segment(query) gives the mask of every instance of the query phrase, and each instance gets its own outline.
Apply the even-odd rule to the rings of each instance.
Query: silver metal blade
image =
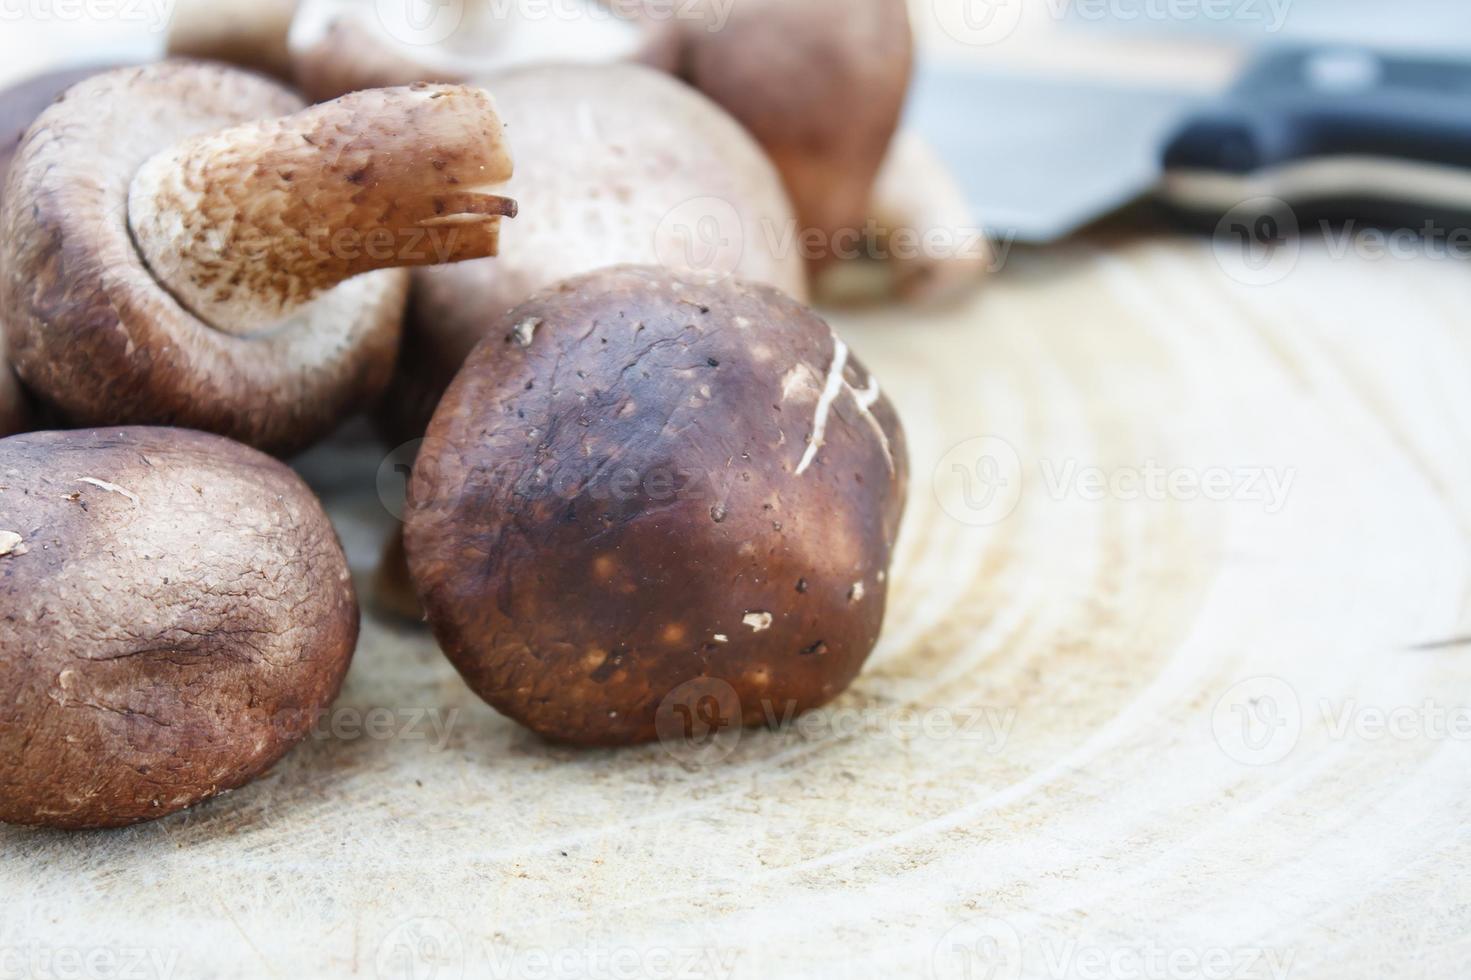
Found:
[[[1031,243],[1052,242],[1142,195],[1159,181],[1161,148],[1171,129],[1201,96],[1085,81],[1071,81],[929,66],[918,74],[906,121],[932,143],[954,171],[982,224],[994,236]]]

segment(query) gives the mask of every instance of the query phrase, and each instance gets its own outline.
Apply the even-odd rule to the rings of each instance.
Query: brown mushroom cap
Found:
[[[358,612],[345,556],[321,507],[297,476],[269,457],[221,438],[182,430],[140,428],[28,434],[0,442],[0,704],[0,821],[67,828],[120,826],[169,814],[260,776],[308,733],[338,692],[356,643]]]
[[[450,5],[430,0],[402,0],[390,9],[403,15],[402,22],[389,22],[381,9],[357,0],[303,0],[289,35],[297,85],[313,100],[323,100],[361,89],[409,84],[416,81],[471,82],[512,67],[549,61],[638,62],[666,71],[675,71],[681,48],[679,32],[673,24],[621,15],[598,0],[572,0],[584,8],[573,15],[549,10],[534,15],[519,5],[476,0]]]
[[[41,112],[72,86],[105,69],[100,67],[84,67],[50,72],[30,78],[0,92],[0,194],[3,194],[6,173],[26,131]]]
[[[281,455],[305,447],[331,429],[348,412],[371,405],[392,374],[407,292],[407,272],[386,268],[442,260],[419,209],[435,207],[434,197],[470,197],[455,187],[466,169],[465,188],[510,174],[497,135],[462,127],[474,150],[436,157],[439,106],[463,101],[475,119],[488,118],[490,100],[478,90],[372,92],[303,112],[299,98],[263,78],[223,66],[171,62],[99,75],[74,88],[38,118],[14,163],[0,219],[0,308],[12,360],[25,385],[76,424],[172,424],[216,432]],[[467,223],[450,231],[477,243],[470,256],[494,254],[498,213],[466,215]],[[381,256],[368,232],[341,243],[335,233],[367,228],[390,235]],[[224,319],[230,310],[281,313],[276,322]],[[413,194],[393,194],[391,181],[416,182]],[[335,277],[382,268],[324,291]],[[402,227],[426,232],[415,239],[391,234]],[[386,104],[396,112],[387,122],[373,115]]]
[[[563,282],[499,319],[448,391],[429,429],[413,477],[405,534],[410,566],[436,636],[469,685],[493,706],[544,735],[580,744],[611,745],[655,739],[657,710],[671,691],[697,678],[716,678],[734,688],[745,725],[822,705],[847,688],[871,651],[883,621],[889,562],[908,487],[905,445],[900,423],[877,383],[817,315],[770,286],[622,266]]]
[[[449,381],[500,314],[558,280],[616,264],[660,264],[721,272],[774,285],[799,299],[806,296],[805,269],[798,249],[781,245],[797,224],[777,173],[747,133],[709,100],[664,74],[636,65],[551,65],[507,71],[488,79],[515,147],[518,172],[504,188],[534,218],[503,229],[503,257],[418,271],[395,391],[384,401],[386,430],[400,442],[420,435]],[[726,241],[730,247],[706,252],[702,237]],[[713,236],[698,227],[707,214],[713,223]]]
[[[821,231],[829,242],[840,232],[864,229],[872,189],[901,116],[913,65],[913,41],[906,0],[735,0],[724,27],[713,31],[698,24],[686,31],[682,76],[737,118],[755,137],[781,171],[804,228]],[[818,256],[814,265],[825,265],[829,256]]]
[[[48,73],[31,78],[0,92],[0,202],[3,194],[10,163],[26,131],[41,112],[68,88],[103,69],[97,68],[77,68]],[[0,437],[25,430],[29,423],[29,412],[26,399],[4,352],[4,318],[0,315]]]

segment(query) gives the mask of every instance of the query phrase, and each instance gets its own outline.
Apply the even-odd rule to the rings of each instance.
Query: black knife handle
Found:
[[[1202,217],[1224,213],[1250,200],[1265,197],[1282,199],[1302,218],[1338,221],[1351,219],[1411,227],[1439,221],[1464,221],[1471,217],[1471,63],[1386,56],[1359,49],[1279,50],[1259,59],[1227,97],[1191,115],[1166,144],[1163,198],[1179,210]]]

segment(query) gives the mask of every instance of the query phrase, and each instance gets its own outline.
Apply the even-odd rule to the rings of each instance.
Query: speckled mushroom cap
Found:
[[[520,5],[471,0],[456,4],[437,3],[433,0],[403,0],[388,7],[378,7],[355,0],[302,0],[291,29],[290,45],[297,85],[312,99],[323,100],[361,89],[408,84],[415,81],[471,82],[512,67],[550,61],[637,62],[667,71],[675,71],[681,48],[680,33],[671,22],[620,16],[597,0],[571,0],[582,8],[573,16],[556,12],[530,13]]]
[[[203,63],[170,62],[98,75],[76,86],[37,119],[12,167],[0,220],[0,299],[12,361],[26,386],[77,424],[170,424],[216,432],[279,454],[305,447],[352,410],[369,406],[392,374],[408,287],[408,273],[396,268],[352,276],[344,255],[366,263],[372,242],[355,241],[351,254],[332,235],[335,220],[413,224],[412,208],[443,206],[442,195],[470,196],[453,187],[460,159],[448,153],[422,168],[394,146],[419,147],[419,129],[448,132],[441,116],[457,100],[483,102],[470,108],[493,121],[487,96],[478,90],[363,93],[310,111],[284,88],[247,72]],[[495,133],[462,126],[453,138],[499,155]],[[391,192],[391,180],[424,182],[423,200],[410,205]],[[494,228],[475,236],[474,257],[494,253]],[[396,241],[377,267],[412,264]],[[496,160],[500,178],[509,176],[509,160]]]
[[[450,379],[500,314],[561,279],[617,264],[656,264],[719,272],[774,285],[797,298],[806,298],[806,272],[798,248],[783,246],[797,221],[776,171],[749,135],[708,99],[668,76],[637,65],[562,65],[515,69],[488,78],[516,151],[518,172],[505,188],[534,218],[503,228],[504,254],[498,259],[418,270],[399,372],[385,407],[385,427],[398,442],[419,436]],[[723,241],[729,247],[707,252],[707,240]]]
[[[889,563],[908,487],[902,426],[878,384],[817,315],[772,287],[642,267],[620,267],[565,281],[498,319],[447,393],[429,429],[413,477],[406,533],[409,563],[436,637],[470,685],[493,706],[544,735],[580,744],[613,745],[654,739],[659,706],[677,687],[699,678],[715,678],[733,687],[746,725],[824,704],[850,685],[873,647],[883,622]]]
[[[0,821],[67,828],[119,826],[165,815],[246,783],[267,770],[312,729],[339,689],[355,645],[359,619],[348,566],[332,527],[310,490],[287,467],[260,453],[218,437],[183,430],[134,428],[23,435],[0,441],[0,724]]]

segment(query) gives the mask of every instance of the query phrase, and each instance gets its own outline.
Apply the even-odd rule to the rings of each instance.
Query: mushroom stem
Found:
[[[166,49],[169,56],[216,60],[264,72],[276,78],[289,81],[293,75],[287,39],[299,0],[175,0]]]
[[[485,91],[467,86],[420,85],[355,93],[281,119],[257,122],[188,140],[150,158],[133,178],[128,200],[129,224],[138,249],[154,276],[191,312],[221,331],[240,336],[261,332],[347,278],[379,269],[431,265],[496,255],[501,217],[514,217],[516,203],[492,192],[513,173],[494,103]]]

